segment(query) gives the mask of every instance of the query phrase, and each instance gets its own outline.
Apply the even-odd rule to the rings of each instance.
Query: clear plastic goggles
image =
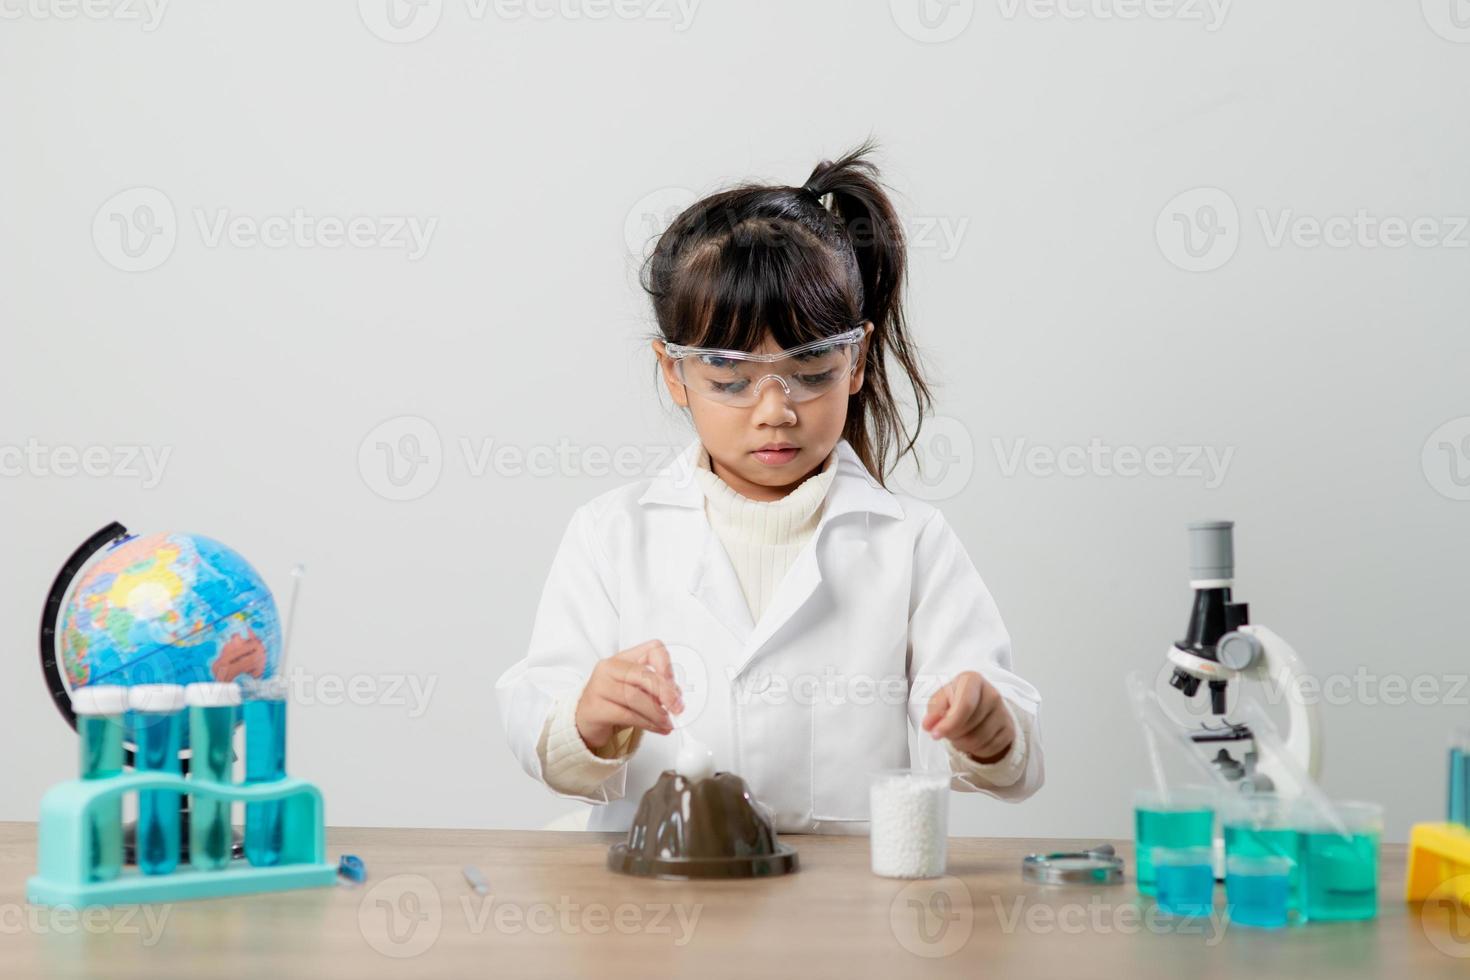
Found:
[[[665,344],[665,354],[673,360],[676,377],[690,390],[702,398],[736,407],[755,406],[766,381],[773,381],[783,388],[787,398],[794,402],[804,402],[820,397],[848,380],[855,369],[864,329],[857,328],[773,354],[756,354],[747,352]]]

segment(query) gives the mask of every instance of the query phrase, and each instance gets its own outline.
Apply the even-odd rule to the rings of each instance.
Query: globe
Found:
[[[125,539],[98,556],[76,584],[61,616],[60,651],[64,669],[73,687],[100,684],[188,683],[200,681],[233,681],[245,675],[260,679],[273,676],[280,655],[281,625],[274,598],[255,569],[238,553],[211,538],[183,533],[159,533]]]

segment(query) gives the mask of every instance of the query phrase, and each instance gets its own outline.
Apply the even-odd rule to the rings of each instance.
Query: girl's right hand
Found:
[[[653,639],[599,661],[581,695],[575,711],[575,721],[580,737],[594,752],[604,747],[619,729],[632,727],[667,735],[673,730],[669,712],[680,713],[684,707],[681,693],[674,679],[671,661],[667,650],[661,640]]]

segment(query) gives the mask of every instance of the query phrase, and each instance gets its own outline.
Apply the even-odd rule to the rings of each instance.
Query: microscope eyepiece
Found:
[[[1233,544],[1233,521],[1223,520],[1194,521],[1188,525],[1190,544],[1190,579],[1195,582],[1216,581],[1228,582],[1234,578]]]

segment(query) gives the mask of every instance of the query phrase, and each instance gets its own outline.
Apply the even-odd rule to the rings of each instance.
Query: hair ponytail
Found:
[[[895,208],[879,182],[877,167],[864,157],[877,148],[871,138],[836,161],[819,163],[802,186],[819,201],[830,196],[830,211],[843,230],[856,262],[862,318],[874,324],[869,340],[864,386],[853,396],[844,436],[867,466],[883,481],[890,452],[895,460],[912,450],[933,398],[919,364],[919,353],[908,332],[902,302],[906,270],[906,245],[902,226]],[[889,380],[889,355],[911,387],[916,418],[910,433]]]
[[[675,343],[753,350],[769,332],[782,347],[796,346],[871,321],[862,387],[851,397],[843,435],[869,470],[884,483],[890,464],[912,449],[933,400],[906,325],[902,303],[907,249],[899,217],[878,179],[878,169],[865,157],[876,148],[871,138],[835,161],[819,162],[801,187],[744,184],[706,197],[684,210],[663,233],[644,267],[643,284],[652,299],[662,338]],[[905,377],[913,395],[914,424],[911,432],[890,380],[890,366]]]

